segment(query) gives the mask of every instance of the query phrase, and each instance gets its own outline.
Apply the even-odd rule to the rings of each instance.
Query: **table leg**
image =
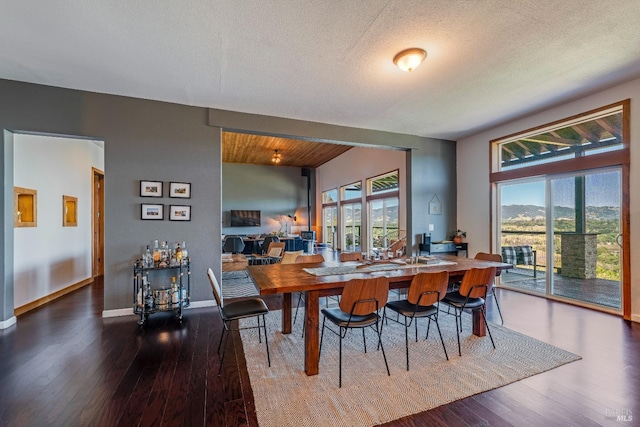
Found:
[[[290,334],[292,331],[292,293],[284,293],[282,303],[282,334]]]
[[[308,376],[317,375],[319,371],[319,295],[318,291],[307,291],[305,297],[305,356],[305,371]]]
[[[486,334],[486,324],[480,310],[485,310],[484,306],[483,308],[476,310],[472,310],[472,328],[473,334],[480,337],[484,337]]]

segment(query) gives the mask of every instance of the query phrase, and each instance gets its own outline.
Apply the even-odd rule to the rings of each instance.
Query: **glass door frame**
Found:
[[[494,253],[499,253],[499,241],[496,236],[499,226],[497,183],[530,177],[544,177],[575,172],[595,170],[615,166],[620,166],[622,172],[621,181],[621,219],[620,230],[622,237],[621,247],[622,251],[621,273],[622,283],[622,315],[624,319],[631,320],[630,233],[630,152],[629,144],[630,137],[630,99],[622,101],[551,123],[543,125],[510,135],[498,138],[490,141],[490,211],[489,216],[490,234],[490,247]],[[506,139],[555,125],[560,125],[565,122],[612,108],[618,106],[622,108],[622,133],[621,137],[623,142],[621,149],[563,161],[504,171],[499,171],[499,147],[501,142]],[[553,300],[558,297],[546,297]],[[566,301],[578,305],[571,300]]]
[[[556,226],[554,219],[554,207],[559,204],[554,195],[554,181],[581,176],[585,178],[590,175],[612,172],[618,172],[620,176],[620,190],[619,200],[621,208],[618,220],[620,224],[619,230],[622,231],[623,166],[612,166],[604,168],[539,177],[534,177],[496,183],[495,211],[496,215],[496,244],[495,253],[500,253],[501,244],[502,224],[501,210],[502,204],[502,186],[524,184],[536,182],[541,182],[544,187],[545,231],[545,272],[545,285],[544,294],[517,286],[512,286],[507,283],[501,283],[501,287],[533,295],[570,303],[576,305],[583,306],[618,315],[623,314],[624,303],[625,299],[623,284],[625,255],[621,245],[620,263],[621,275],[619,282],[621,307],[618,309],[576,298],[572,298],[555,293],[554,282],[554,271],[557,267],[555,258]]]

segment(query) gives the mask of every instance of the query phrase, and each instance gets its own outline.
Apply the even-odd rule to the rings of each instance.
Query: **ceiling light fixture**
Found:
[[[420,48],[410,48],[400,52],[394,57],[393,61],[395,65],[402,70],[410,72],[419,66],[427,56],[427,52]]]
[[[281,154],[278,153],[278,150],[275,150],[274,154],[271,160],[273,164],[278,164],[281,162],[282,158]]]

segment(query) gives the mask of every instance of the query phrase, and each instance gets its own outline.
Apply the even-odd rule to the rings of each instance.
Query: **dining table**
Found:
[[[438,255],[428,264],[406,262],[405,264],[390,261],[365,265],[361,262],[349,262],[343,263],[332,261],[316,263],[254,265],[246,269],[255,283],[260,295],[282,294],[282,321],[281,332],[288,335],[292,330],[292,293],[303,292],[305,296],[304,368],[307,375],[317,375],[319,371],[319,303],[321,297],[341,294],[345,284],[351,279],[377,277],[383,276],[388,278],[390,289],[408,288],[414,276],[420,272],[448,271],[450,283],[459,282],[467,270],[474,268],[496,267],[503,270],[513,268],[512,264],[471,259],[448,255]],[[480,312],[476,310],[472,312],[473,334],[484,337],[486,333],[486,325]]]

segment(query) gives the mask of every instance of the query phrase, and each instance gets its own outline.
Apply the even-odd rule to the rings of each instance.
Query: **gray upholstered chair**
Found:
[[[241,237],[237,236],[227,236],[224,241],[223,248],[223,253],[242,253],[245,247],[244,241]]]

